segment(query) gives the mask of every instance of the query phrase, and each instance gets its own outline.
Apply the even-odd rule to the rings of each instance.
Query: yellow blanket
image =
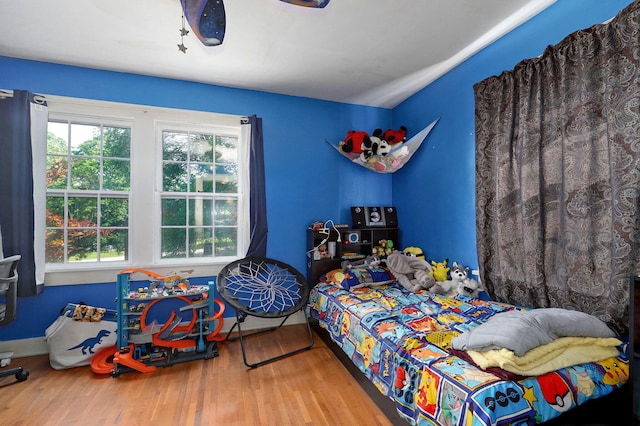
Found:
[[[520,357],[516,356],[513,351],[506,349],[497,349],[480,352],[471,350],[467,351],[477,365],[484,369],[491,367],[499,367],[510,372],[525,376],[535,376],[559,369],[577,364],[598,361],[619,355],[619,350],[615,347],[623,343],[615,338],[567,337],[557,339],[550,343],[533,348]]]

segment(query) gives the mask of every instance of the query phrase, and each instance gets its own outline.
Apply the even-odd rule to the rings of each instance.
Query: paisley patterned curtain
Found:
[[[476,108],[476,196],[477,240],[481,278],[491,296],[496,300],[531,307],[561,307],[594,314],[620,333],[626,333],[630,277],[640,269],[638,242],[640,233],[640,4],[639,0],[626,7],[610,22],[571,34],[557,45],[548,47],[542,56],[519,63],[513,70],[474,85]]]

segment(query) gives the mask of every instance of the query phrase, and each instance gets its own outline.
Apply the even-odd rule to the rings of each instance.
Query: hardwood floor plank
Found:
[[[315,344],[312,349],[254,369],[247,369],[243,362],[240,341],[222,343],[219,347],[220,356],[209,360],[198,360],[158,369],[150,373],[131,372],[115,377],[94,374],[88,366],[58,371],[51,369],[47,355],[14,359],[11,366],[22,366],[31,373],[26,382],[14,383],[14,377],[0,379],[0,422],[3,426],[40,425],[178,425],[211,426],[258,425],[264,426],[309,425],[392,425],[319,337],[315,335]],[[308,337],[304,325],[291,325],[274,332],[249,338],[248,356],[271,356],[303,345]]]

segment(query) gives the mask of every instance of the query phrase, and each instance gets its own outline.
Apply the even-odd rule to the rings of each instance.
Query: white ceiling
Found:
[[[556,0],[332,0],[324,9],[297,6],[277,0],[225,0],[226,34],[222,45],[210,47],[202,45],[191,32],[184,40],[186,54],[178,50],[182,22],[180,0],[0,0],[0,55],[109,70],[119,71],[306,97],[391,108],[418,91],[468,57],[552,4]]]

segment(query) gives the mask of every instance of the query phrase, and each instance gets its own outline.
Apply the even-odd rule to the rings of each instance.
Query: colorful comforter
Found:
[[[450,342],[456,336],[481,324],[499,312],[524,309],[511,305],[468,298],[463,296],[445,297],[426,292],[416,294],[408,292],[395,282],[385,285],[347,290],[328,284],[318,284],[312,291],[310,299],[310,312],[329,333],[333,339],[368,378],[382,393],[395,401],[398,412],[412,424],[425,425],[488,425],[506,423],[521,425],[545,422],[591,399],[605,396],[625,383],[628,377],[628,363],[623,346],[619,355],[597,362],[575,365],[534,377],[520,376],[497,368],[480,369],[464,352],[451,349]]]

